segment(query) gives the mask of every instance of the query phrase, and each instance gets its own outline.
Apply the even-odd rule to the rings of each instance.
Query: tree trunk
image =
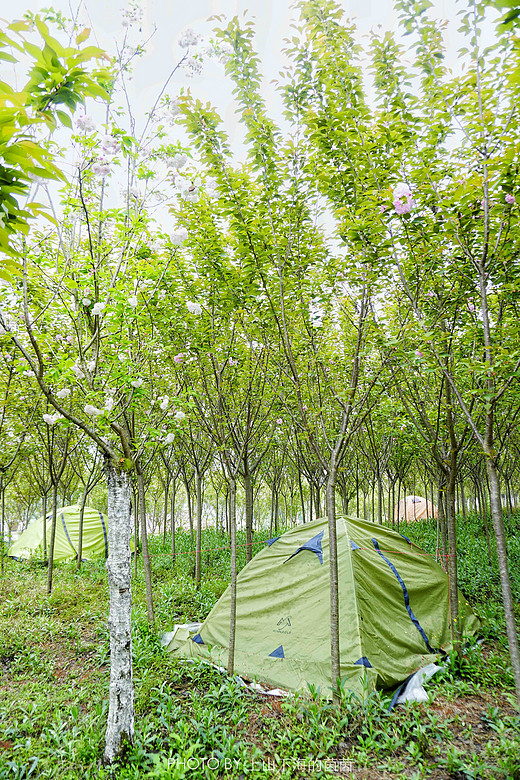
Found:
[[[445,508],[442,488],[439,486],[438,491],[437,503],[438,509],[438,516],[441,535],[442,550],[441,553],[441,564],[444,571],[447,571],[448,552],[447,529],[445,513]]]
[[[359,517],[360,513],[359,492],[359,478],[358,465],[356,462],[356,517],[360,518]]]
[[[302,522],[304,525],[306,521],[305,510],[305,504],[302,477],[300,469],[297,469],[300,500],[302,511]]]
[[[44,493],[43,498],[43,563],[47,562],[47,493]]]
[[[492,518],[496,541],[498,562],[508,642],[516,690],[517,704],[520,708],[520,656],[517,629],[514,612],[514,606],[511,589],[507,555],[506,539],[501,502],[499,480],[495,462],[488,454],[487,461],[487,472],[489,480]]]
[[[190,534],[190,542],[193,547],[194,541],[194,528],[193,523],[192,504],[191,495],[189,487],[189,484],[187,480],[185,480],[185,486],[187,501],[188,511],[188,515]]]
[[[1,507],[0,530],[0,570],[3,577],[4,571],[4,544],[5,522],[5,490],[3,482],[3,472],[0,475],[0,485]]]
[[[130,548],[131,526],[131,491],[130,478],[127,472],[118,473],[108,457],[105,462],[108,498],[108,524],[109,554],[106,565],[108,573],[109,587],[110,672],[109,707],[103,759],[105,763],[110,763],[123,752],[127,743],[133,742],[134,730],[134,692],[132,672],[131,603],[131,557]]]
[[[448,541],[448,566],[450,611],[451,631],[454,651],[456,655],[460,655],[461,649],[461,634],[459,618],[458,599],[458,580],[456,534],[455,505],[455,495],[456,473],[454,468],[450,474],[446,489],[446,521]]]
[[[321,514],[321,497],[320,493],[321,493],[320,487],[317,483],[314,490],[315,508],[315,514],[316,518],[319,518]]]
[[[53,571],[53,564],[57,513],[58,487],[58,483],[54,483],[52,493],[52,511],[51,532],[49,548],[47,578],[47,584],[46,589],[47,595],[50,595],[52,591]]]
[[[378,469],[377,477],[378,485],[378,522],[381,526],[383,522],[383,486],[382,481],[381,474]]]
[[[163,515],[163,545],[166,545],[167,529],[168,502],[169,493],[170,477],[169,472],[167,472],[165,478],[164,496]]]
[[[487,512],[481,512],[481,517],[483,521],[484,529],[485,533],[488,552],[488,559],[491,570],[493,567],[493,559],[491,541],[489,526],[487,518]],[[483,505],[483,489],[476,483],[476,492],[479,496],[479,506],[482,507]]]
[[[467,513],[466,500],[464,486],[464,480],[465,479],[461,478],[460,483],[460,491],[461,497],[462,511],[463,519],[466,520],[467,518]]]
[[[171,546],[172,564],[175,568],[176,557],[175,542],[175,532],[176,528],[175,517],[176,487],[176,481],[174,478],[172,482],[171,507],[171,532],[172,536],[171,541]]]
[[[236,632],[236,583],[237,577],[236,532],[236,482],[233,477],[229,482],[229,510],[230,530],[231,552],[231,571],[230,594],[230,623],[229,646],[227,671],[230,676],[234,671],[235,636]]]
[[[252,558],[253,530],[253,489],[251,475],[247,467],[246,467],[244,471],[245,512],[246,545],[246,562],[249,562]]]
[[[88,481],[84,487],[80,508],[79,524],[78,537],[78,543],[77,558],[76,567],[78,571],[81,567],[82,557],[83,532],[84,520],[84,513],[87,499],[88,495]]]
[[[326,501],[329,537],[329,568],[330,590],[330,630],[331,652],[331,676],[333,695],[333,700],[339,704],[339,695],[338,688],[340,680],[340,655],[339,632],[339,597],[336,524],[335,489],[336,471],[334,466],[329,473],[326,485]]]
[[[195,562],[195,581],[196,589],[199,589],[201,578],[201,543],[202,521],[202,478],[198,469],[195,469],[195,486],[196,508],[196,529]]]
[[[138,472],[137,476],[138,484],[139,510],[142,550],[143,564],[145,579],[147,610],[148,620],[153,629],[155,626],[155,620],[153,602],[152,583],[151,562],[148,545],[148,536],[146,522],[146,509],[144,483],[142,473]]]

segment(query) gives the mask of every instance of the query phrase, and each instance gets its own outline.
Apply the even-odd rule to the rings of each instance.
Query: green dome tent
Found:
[[[78,504],[57,509],[56,529],[54,553],[54,561],[69,561],[76,559],[79,540],[79,530],[80,508]],[[107,519],[101,512],[89,507],[85,507],[83,521],[82,558],[87,560],[101,556],[107,557],[108,553]],[[8,551],[8,556],[19,559],[42,559],[44,554],[43,533],[43,516],[31,523],[28,527],[11,546]],[[50,540],[52,516],[49,514],[46,519],[47,550]]]
[[[340,627],[341,678],[346,678],[346,687],[361,696],[373,688],[392,688],[413,673],[451,650],[448,578],[440,566],[426,553],[399,534],[385,527],[349,517],[340,517],[337,521]],[[246,678],[289,690],[306,689],[308,684],[319,686],[323,695],[331,696],[328,529],[326,518],[290,529],[282,536],[269,542],[238,575],[235,659],[235,671]],[[228,587],[196,634],[186,638],[186,631],[176,631],[167,646],[177,656],[206,658],[220,666],[226,666],[230,621],[230,591]],[[479,623],[461,593],[459,603],[461,629],[467,636],[476,633]]]

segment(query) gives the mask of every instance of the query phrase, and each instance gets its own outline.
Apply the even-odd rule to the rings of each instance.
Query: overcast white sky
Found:
[[[284,38],[291,33],[290,24],[294,15],[292,0],[141,0],[140,5],[143,11],[142,38],[150,38],[147,53],[137,64],[132,85],[132,103],[137,114],[143,114],[153,103],[165,80],[182,53],[176,41],[183,28],[190,27],[208,36],[216,22],[208,22],[209,17],[223,14],[229,18],[245,14],[256,21],[257,39],[256,43],[266,81],[265,96],[275,116],[279,110],[274,88],[269,82],[276,77],[283,64],[281,52]],[[188,86],[195,95],[204,101],[209,100],[218,106],[233,141],[236,129],[230,85],[224,74],[224,68],[214,62],[205,67],[203,76],[189,79],[179,73],[167,91],[173,97],[183,85]],[[122,40],[122,10],[128,8],[127,0],[84,0],[81,6],[80,16],[100,46],[113,53],[116,41]],[[349,18],[356,20],[361,36],[380,25],[384,29],[395,29],[397,22],[392,0],[340,0]],[[10,0],[0,0],[0,16],[8,20],[21,17],[26,10],[37,11],[51,6],[69,16],[76,12],[78,0],[19,0],[15,3]],[[438,0],[434,3],[436,16],[454,21],[456,10],[455,0]],[[455,60],[456,46],[452,34],[448,34],[447,43]],[[137,41],[137,31],[132,31],[133,41]]]

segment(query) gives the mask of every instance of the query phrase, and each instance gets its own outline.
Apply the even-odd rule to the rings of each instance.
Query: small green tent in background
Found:
[[[413,673],[451,650],[448,578],[440,566],[426,553],[401,535],[385,527],[349,517],[340,517],[337,522],[340,616],[341,677],[346,679],[346,687],[361,696],[373,688],[392,688]],[[291,530],[269,543],[238,575],[235,662],[235,671],[246,678],[289,690],[306,689],[308,683],[319,686],[323,695],[331,697],[328,537],[327,520],[319,519]],[[196,634],[186,638],[182,631],[175,632],[168,646],[177,657],[204,657],[221,666],[226,666],[230,623],[230,591],[228,587]],[[459,598],[461,627],[466,635],[473,635],[478,627],[478,620],[461,594]]]
[[[57,513],[54,555],[54,561],[63,561],[74,560],[77,556],[79,537],[80,505],[73,505],[58,509]],[[107,519],[101,512],[89,507],[85,507],[83,521],[82,558],[87,560],[100,556],[107,557],[108,551]],[[44,554],[43,533],[43,516],[31,523],[28,527],[11,546],[8,551],[9,556],[20,559],[42,559]],[[46,519],[47,551],[50,543],[52,517],[50,513]]]

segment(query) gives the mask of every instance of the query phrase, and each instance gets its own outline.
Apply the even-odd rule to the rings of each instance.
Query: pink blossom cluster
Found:
[[[404,182],[400,182],[393,190],[393,205],[397,214],[402,215],[409,213],[415,205],[409,185]]]
[[[76,124],[79,129],[85,132],[93,132],[96,128],[94,121],[91,117],[84,114],[80,114],[76,120]]]

